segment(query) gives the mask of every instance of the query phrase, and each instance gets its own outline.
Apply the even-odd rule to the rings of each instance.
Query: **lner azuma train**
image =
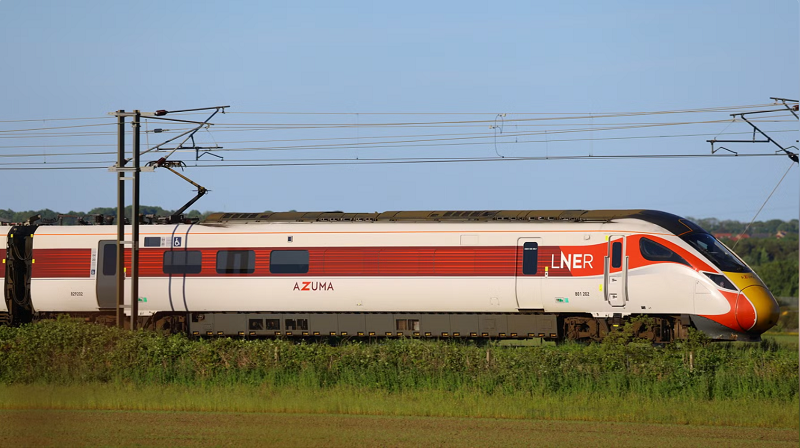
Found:
[[[638,335],[659,343],[684,338],[692,327],[717,340],[755,341],[777,322],[779,306],[760,278],[735,254],[693,222],[668,213],[646,210],[562,211],[441,211],[364,213],[215,213],[199,224],[141,225],[138,311],[141,324],[197,336],[529,338],[600,340],[631,317],[647,315],[633,327]],[[52,226],[18,225],[1,237],[5,240],[3,313],[13,324],[66,313],[100,321],[113,316],[116,305],[116,229],[112,226]],[[126,266],[126,303],[130,304],[130,268]]]

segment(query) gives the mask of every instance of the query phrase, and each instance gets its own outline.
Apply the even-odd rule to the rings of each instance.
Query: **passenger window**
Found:
[[[538,270],[538,242],[526,242],[523,246],[523,275],[535,275]]]
[[[270,273],[291,274],[307,273],[309,270],[309,252],[305,250],[273,250],[270,254]]]
[[[163,263],[163,272],[166,274],[199,274],[202,269],[202,255],[200,251],[195,251],[179,250],[177,251],[170,251],[164,252]]]
[[[116,275],[116,262],[117,248],[116,244],[106,244],[103,248],[103,276],[112,276]]]
[[[618,241],[612,243],[612,253],[611,268],[620,268],[622,264],[622,242]]]
[[[690,266],[686,260],[666,247],[656,242],[646,238],[641,238],[639,245],[641,254],[646,260],[655,261],[669,261],[683,264]]]
[[[216,263],[216,272],[220,274],[250,274],[254,272],[255,266],[255,252],[251,250],[222,250],[217,252]]]

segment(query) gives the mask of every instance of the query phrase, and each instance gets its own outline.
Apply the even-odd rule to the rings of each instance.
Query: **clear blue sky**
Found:
[[[708,154],[707,140],[720,132],[746,132],[747,125],[722,123],[588,132],[551,137],[564,123],[547,121],[534,128],[547,136],[508,137],[532,129],[512,120],[535,117],[521,113],[588,113],[658,111],[769,103],[769,96],[799,98],[798,2],[794,0],[754,1],[376,2],[86,2],[0,0],[0,131],[99,123],[103,120],[71,122],[6,122],[24,119],[101,117],[116,109],[154,111],[230,104],[232,112],[343,112],[351,115],[289,115],[227,114],[214,120],[219,130],[197,136],[204,145],[216,141],[228,149],[274,146],[263,140],[292,140],[289,145],[309,144],[299,139],[317,138],[329,143],[363,143],[372,137],[491,132],[486,122],[471,128],[370,128],[362,125],[403,121],[494,120],[497,113],[507,113],[497,152],[509,156],[641,154]],[[544,161],[343,166],[187,168],[186,174],[213,191],[193,208],[220,211],[307,210],[540,209],[656,208],[686,216],[749,220],[790,165],[786,157]],[[116,204],[114,175],[102,170],[0,171],[0,208],[82,210]],[[225,161],[279,158],[496,157],[493,137],[478,145],[296,151],[247,151],[224,153]],[[108,135],[43,137],[32,130],[30,138],[0,138],[0,155],[48,154],[47,158],[0,157],[0,163],[58,161],[58,152],[114,151],[113,125],[51,132],[105,131]],[[166,171],[144,174],[142,203],[176,209],[193,195],[190,186]],[[794,167],[758,219],[798,217],[800,170]],[[735,110],[718,113],[577,120],[569,129],[607,124],[719,120]],[[342,129],[242,130],[236,123],[337,123],[351,126]],[[763,124],[767,129],[796,131],[772,134],[784,145],[795,145],[797,122]],[[742,153],[771,153],[775,148],[767,145],[725,145]],[[477,115],[418,115],[427,112],[473,112]],[[609,140],[605,137],[658,136],[667,138]],[[167,134],[150,134],[146,141],[154,145]],[[402,112],[414,115],[369,115],[375,112]],[[98,162],[114,156],[92,156]],[[583,139],[557,143],[558,138]]]

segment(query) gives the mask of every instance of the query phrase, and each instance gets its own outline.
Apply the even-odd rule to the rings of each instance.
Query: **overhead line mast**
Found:
[[[204,127],[214,125],[208,122],[220,111],[224,112],[229,106],[213,107],[167,111],[143,112],[136,110],[129,112],[122,110],[108,113],[118,118],[118,162],[108,170],[117,173],[118,180],[116,263],[116,323],[119,328],[124,327],[124,308],[130,308],[131,314],[130,329],[136,330],[138,322],[138,314],[139,228],[140,190],[139,173],[143,171],[154,171],[156,167],[164,167],[196,187],[199,193],[169,218],[169,223],[177,223],[183,221],[183,212],[209,191],[172,168],[186,165],[181,161],[169,161],[169,157],[180,149],[196,149],[196,160],[209,151],[200,154],[198,150],[221,149],[221,147],[198,147],[194,141],[194,134]],[[154,119],[193,124],[197,126],[165,142],[140,152],[141,117]],[[154,162],[149,162],[143,169],[140,165],[140,155],[160,149],[164,145],[182,137],[186,136],[170,153]],[[124,183],[127,179],[133,181],[132,195],[131,240],[125,242],[125,192]],[[128,243],[131,247],[131,305],[124,305],[124,280],[126,276],[124,261],[124,245]],[[172,113],[203,111],[214,110],[203,122],[167,118],[162,116]],[[124,130],[126,117],[132,117],[133,137],[132,158],[125,158],[125,147]],[[125,166],[133,160],[133,167]],[[124,173],[132,173],[131,177],[126,177]],[[191,145],[184,146],[191,139]]]

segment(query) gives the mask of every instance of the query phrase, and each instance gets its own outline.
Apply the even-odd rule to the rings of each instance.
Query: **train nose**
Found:
[[[777,323],[779,315],[779,307],[777,302],[766,287],[759,285],[753,285],[745,288],[741,291],[737,298],[735,315],[737,322],[745,332],[757,334],[762,334]]]

